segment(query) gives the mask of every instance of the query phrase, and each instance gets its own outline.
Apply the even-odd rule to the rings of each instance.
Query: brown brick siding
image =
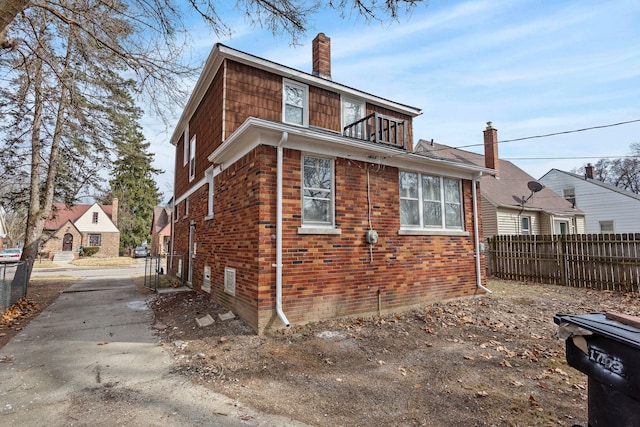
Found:
[[[284,150],[283,298],[284,311],[292,323],[301,323],[338,316],[357,315],[398,310],[431,301],[472,295],[476,293],[473,248],[473,224],[470,181],[463,182],[466,237],[436,236],[398,236],[399,219],[398,169],[338,158],[335,163],[336,185],[335,206],[336,221],[342,235],[299,235],[297,231],[301,221],[300,194],[300,151]],[[212,270],[212,297],[245,318],[257,331],[283,326],[275,314],[275,209],[276,148],[261,146],[216,177],[215,218],[205,222],[207,189],[206,185],[190,197],[190,213],[196,224],[197,257],[194,261],[193,283],[200,290],[204,265],[210,265]],[[380,237],[373,249],[373,262],[363,236],[368,227],[367,208],[367,168],[369,168],[372,201],[371,220]],[[223,293],[224,267],[236,268],[236,298]],[[176,227],[177,239],[177,252],[186,251],[178,242],[188,240],[188,221],[181,219]]]
[[[70,227],[68,232],[65,225],[62,228],[58,230],[45,242],[41,246],[41,252],[49,252],[51,258],[55,252],[62,252],[63,237],[67,232],[73,235],[72,251],[77,258],[79,246],[88,246],[88,233],[80,234],[75,227]],[[89,233],[92,234],[101,234],[101,243],[100,250],[93,256],[100,257],[117,257],[119,254],[119,246],[120,232],[116,233]]]
[[[49,253],[49,257],[52,258],[55,252],[62,252],[63,238],[66,233],[69,233],[73,235],[72,251],[77,254],[79,246],[83,245],[81,235],[75,227],[68,225],[69,221],[62,227],[56,231],[46,240],[48,241],[42,243],[40,251]]]

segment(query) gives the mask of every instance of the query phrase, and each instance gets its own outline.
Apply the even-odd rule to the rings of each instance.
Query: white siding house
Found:
[[[586,214],[586,223],[585,230],[586,234],[609,233],[640,233],[640,195],[630,192],[589,177],[563,171],[556,169],[552,169],[539,179],[547,187],[574,203],[576,207]]]

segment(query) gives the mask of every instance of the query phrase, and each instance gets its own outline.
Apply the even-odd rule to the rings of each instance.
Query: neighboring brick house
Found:
[[[321,33],[313,42],[313,73],[302,72],[216,43],[170,141],[176,146],[172,255],[168,271],[184,275],[197,291],[203,292],[247,321],[258,333],[291,325],[335,317],[393,312],[438,300],[470,296],[485,293],[480,246],[481,231],[477,224],[476,181],[480,174],[494,173],[487,168],[413,153],[413,119],[420,110],[331,81],[330,40]]]
[[[165,255],[169,252],[169,248],[171,235],[172,213],[171,207],[155,206],[153,210],[152,222],[150,236],[151,234],[151,247],[150,252],[152,256]]]
[[[534,235],[557,234],[582,234],[585,229],[585,213],[548,188],[543,188],[536,192],[531,191],[530,183],[537,183],[534,178],[509,161],[499,159],[497,131],[489,122],[484,132],[484,155],[478,154],[423,140],[418,142],[416,150],[437,158],[450,159],[477,165],[483,165],[496,171],[494,176],[483,175],[480,181],[483,232],[486,237],[497,235]]]
[[[117,227],[117,221],[118,199],[114,198],[112,205],[86,204],[79,204],[68,206],[63,203],[54,203],[51,217],[45,222],[44,231],[47,237],[41,247],[41,252],[48,252],[51,258],[64,256],[71,257],[78,257],[78,251],[81,246],[99,246],[99,251],[93,256],[100,257],[117,257],[119,253],[120,232]]]

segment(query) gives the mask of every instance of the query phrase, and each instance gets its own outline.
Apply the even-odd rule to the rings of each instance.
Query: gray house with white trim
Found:
[[[556,169],[552,169],[540,178],[540,182],[569,201],[586,214],[585,223],[585,230],[586,234],[609,233],[640,233],[640,195],[625,190],[593,178],[593,166],[588,165],[584,176]]]

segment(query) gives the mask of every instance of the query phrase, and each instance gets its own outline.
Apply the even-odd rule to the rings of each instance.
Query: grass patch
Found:
[[[44,260],[36,259],[33,265],[34,270],[35,269],[44,268],[61,268],[60,264],[57,264],[48,259],[42,259]]]
[[[76,266],[105,267],[128,267],[137,265],[137,260],[130,257],[99,258],[87,257],[89,258],[82,258],[76,259],[70,262],[72,264]]]

